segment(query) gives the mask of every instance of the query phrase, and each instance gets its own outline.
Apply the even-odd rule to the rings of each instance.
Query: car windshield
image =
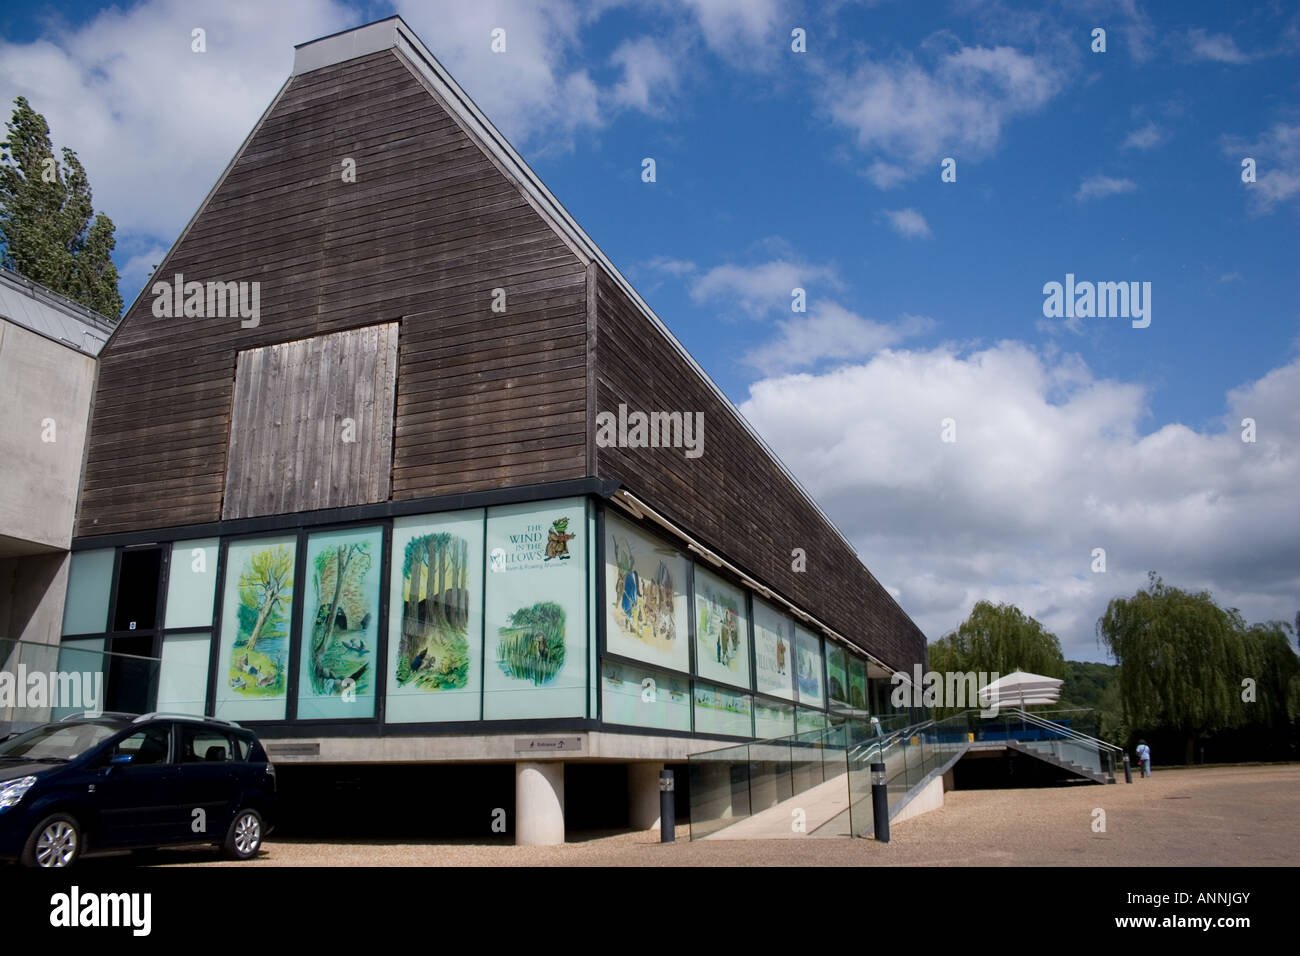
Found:
[[[96,721],[79,721],[74,722],[48,724],[26,732],[0,744],[0,758],[21,758],[33,760],[72,760],[122,729],[122,724]]]

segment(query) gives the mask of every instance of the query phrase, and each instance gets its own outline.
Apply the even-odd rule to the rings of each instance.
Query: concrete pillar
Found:
[[[560,761],[530,762],[522,761],[516,763],[516,788],[515,823],[516,845],[562,845],[565,841],[564,797],[564,764]]]
[[[642,830],[654,830],[660,827],[660,806],[659,773],[665,768],[662,762],[638,762],[628,764],[628,819],[630,827]]]

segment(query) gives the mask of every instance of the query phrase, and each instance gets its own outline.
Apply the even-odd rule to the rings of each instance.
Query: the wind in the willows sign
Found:
[[[584,716],[587,660],[586,502],[581,498],[554,502],[490,508],[487,525],[488,572],[486,584],[487,624],[485,636],[488,665],[485,669],[485,717]]]

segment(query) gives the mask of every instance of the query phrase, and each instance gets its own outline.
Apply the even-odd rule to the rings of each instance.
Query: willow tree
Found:
[[[1059,639],[1039,622],[1013,605],[981,601],[976,603],[969,616],[956,630],[941,638],[929,647],[929,663],[932,670],[940,672],[981,672],[1003,675],[1019,670],[1051,677],[1065,678],[1066,667]]]
[[[1292,626],[1286,621],[1270,621],[1243,627],[1241,633],[1246,645],[1245,652],[1249,661],[1247,676],[1254,680],[1254,701],[1246,700],[1247,716],[1251,723],[1263,725],[1275,731],[1285,731],[1300,713],[1300,659],[1292,649]]]
[[[1258,661],[1250,652],[1239,616],[1218,606],[1208,592],[1190,592],[1167,586],[1155,572],[1150,572],[1148,586],[1132,596],[1112,599],[1097,625],[1098,635],[1120,665],[1119,690],[1126,723],[1136,730],[1167,726],[1185,737],[1185,762],[1192,763],[1198,740],[1209,731],[1243,724],[1249,717],[1242,695],[1244,677],[1258,677]]]

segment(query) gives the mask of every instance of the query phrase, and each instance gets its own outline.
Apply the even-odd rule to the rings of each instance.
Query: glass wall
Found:
[[[148,689],[159,708],[247,721],[336,721],[434,725],[498,720],[599,718],[609,724],[674,732],[767,739],[827,727],[836,714],[869,708],[866,660],[803,627],[775,600],[754,594],[722,570],[692,560],[663,533],[606,510],[601,521],[591,500],[575,497],[261,534],[79,552],[73,556],[64,629],[70,654],[85,640],[120,641],[152,642],[160,673]],[[147,622],[147,582],[162,577],[159,626],[131,639],[110,628],[109,614],[128,604],[114,595],[130,581],[142,582],[126,616]],[[127,556],[161,573],[125,573]]]

